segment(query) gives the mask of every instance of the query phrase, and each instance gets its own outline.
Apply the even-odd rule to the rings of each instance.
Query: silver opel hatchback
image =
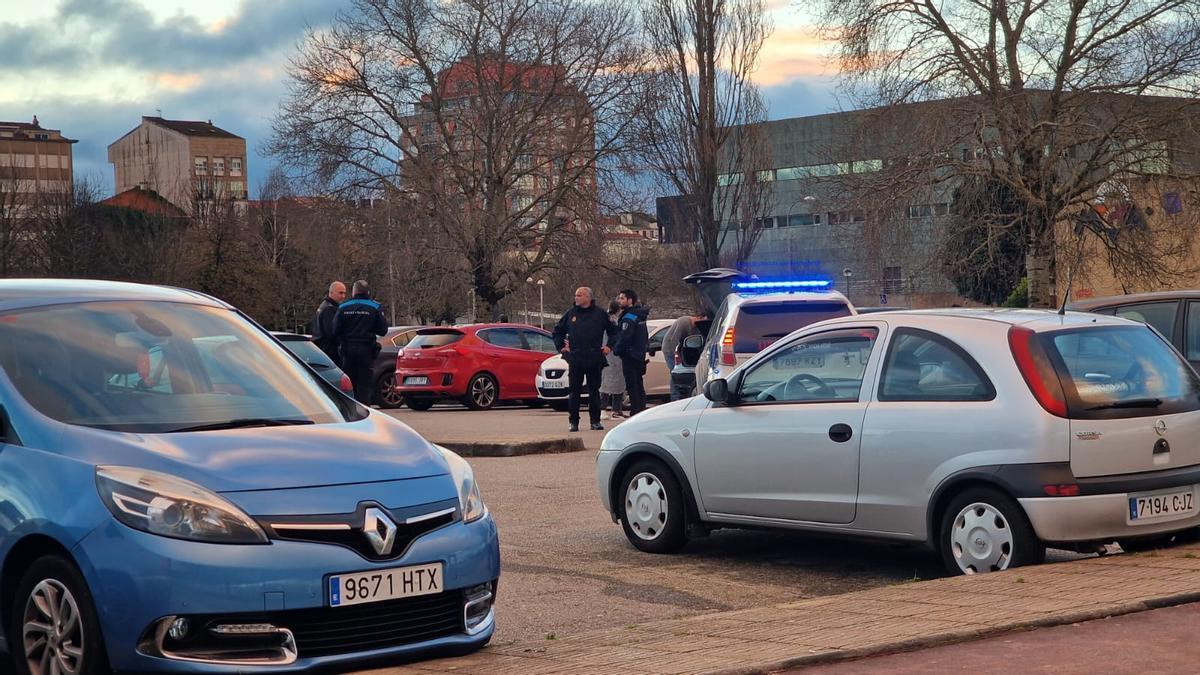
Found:
[[[1200,524],[1200,377],[1149,325],[1112,317],[1031,310],[939,310],[851,316],[815,324],[790,334],[723,378],[709,381],[701,396],[653,408],[607,434],[597,458],[597,483],[602,502],[636,548],[660,554],[677,550],[691,537],[722,527],[772,527],[923,542],[939,552],[950,572],[973,574],[1040,562],[1048,545],[1088,552],[1115,540],[1128,550],[1154,545]]]

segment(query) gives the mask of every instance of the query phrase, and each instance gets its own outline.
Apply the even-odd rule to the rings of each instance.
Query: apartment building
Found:
[[[244,200],[248,197],[246,139],[205,121],[170,120],[159,117],[143,116],[139,125],[108,146],[108,160],[114,166],[116,192],[120,193],[136,188],[154,191],[185,212],[193,213],[197,203],[223,199]]]
[[[71,194],[73,186],[73,168],[72,145],[78,141],[63,136],[59,130],[43,128],[35,115],[31,123],[0,121],[0,209],[11,210],[15,213],[24,213],[42,199],[60,199]]]

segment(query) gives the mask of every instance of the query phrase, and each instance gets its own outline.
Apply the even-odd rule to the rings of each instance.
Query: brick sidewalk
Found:
[[[977,577],[953,577],[753,609],[715,613],[543,640],[536,643],[496,644],[472,655],[374,671],[378,675],[403,672],[508,673],[531,675],[546,673],[592,673],[655,674],[711,672],[760,673],[808,664],[967,640],[1004,631],[1069,623],[1200,600],[1200,543],[1148,553],[1115,555],[1019,569]]]

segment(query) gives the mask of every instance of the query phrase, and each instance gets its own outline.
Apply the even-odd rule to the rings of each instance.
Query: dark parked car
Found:
[[[353,388],[350,380],[312,340],[310,336],[295,333],[273,332],[272,334],[291,352],[304,361],[325,380],[343,392],[353,396]]]
[[[1200,369],[1200,290],[1184,290],[1182,291],[1152,292],[1080,300],[1068,305],[1068,309],[1110,315],[1142,322],[1152,326],[1172,343],[1176,348],[1195,368]]]
[[[397,353],[412,340],[420,326],[395,326],[390,328],[386,334],[377,339],[381,348],[372,367],[372,376],[375,383],[375,396],[374,403],[385,409],[400,407],[404,402],[402,394],[394,390]]]

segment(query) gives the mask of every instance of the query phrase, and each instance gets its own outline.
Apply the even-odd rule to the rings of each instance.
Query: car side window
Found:
[[[796,402],[858,402],[865,369],[877,339],[878,331],[872,328],[829,331],[803,338],[775,352],[743,376],[738,397],[743,403]]]
[[[995,399],[995,389],[978,363],[959,346],[945,337],[920,329],[900,328],[893,335],[885,361],[879,389],[879,401],[988,401]]]
[[[553,354],[557,353],[553,340],[548,336],[538,332],[532,331],[525,331],[525,337],[528,344],[528,349],[532,351]]]
[[[661,350],[662,348],[663,342],[670,327],[669,326],[660,329],[656,331],[648,338],[647,349]]]
[[[1185,342],[1186,350],[1186,358],[1190,361],[1200,361],[1200,301],[1188,301]]]
[[[521,338],[520,332],[516,329],[510,328],[499,328],[480,331],[479,337],[489,344],[497,347],[513,349],[524,349],[524,344]]]
[[[412,339],[415,335],[415,331],[405,331],[394,336],[391,341],[394,346],[402,348],[406,346]]]
[[[1176,301],[1146,303],[1117,307],[1115,316],[1149,324],[1170,341],[1173,339],[1174,327],[1178,304]]]

